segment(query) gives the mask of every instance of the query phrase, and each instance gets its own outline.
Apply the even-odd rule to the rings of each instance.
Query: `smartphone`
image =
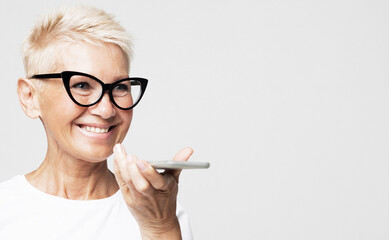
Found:
[[[170,161],[149,161],[150,165],[154,167],[156,169],[206,169],[210,167],[210,163],[208,162],[190,162]]]

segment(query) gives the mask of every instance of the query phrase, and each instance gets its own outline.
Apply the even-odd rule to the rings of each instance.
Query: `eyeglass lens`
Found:
[[[86,76],[80,75],[74,75],[70,78],[69,85],[70,91],[73,97],[79,104],[83,105],[87,105],[94,104],[100,98],[103,93],[103,87],[99,82],[92,78]],[[116,83],[112,89],[112,95],[114,100],[117,105],[123,108],[129,108],[133,106],[138,100],[140,96],[141,92],[141,85],[139,81],[133,80],[125,80]]]

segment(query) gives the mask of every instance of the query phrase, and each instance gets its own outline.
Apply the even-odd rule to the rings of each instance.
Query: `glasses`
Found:
[[[147,87],[148,80],[144,78],[135,77],[122,79],[107,85],[94,76],[85,73],[70,71],[65,71],[60,73],[41,74],[33,75],[32,78],[39,79],[62,78],[66,91],[73,102],[82,107],[88,107],[97,104],[102,98],[105,91],[108,91],[111,102],[120,109],[127,110],[134,108],[140,101]]]

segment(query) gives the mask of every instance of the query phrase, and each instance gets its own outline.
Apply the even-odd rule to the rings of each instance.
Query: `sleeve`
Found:
[[[180,225],[182,238],[184,240],[193,240],[193,236],[188,215],[186,213],[179,203],[177,203],[177,207],[176,214]]]

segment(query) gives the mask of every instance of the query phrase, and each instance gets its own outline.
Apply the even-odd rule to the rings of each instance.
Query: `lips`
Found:
[[[102,134],[106,133],[112,130],[115,126],[116,125],[110,126],[105,126],[87,125],[78,125],[81,129],[87,132],[93,133]]]
[[[103,128],[93,127],[85,126],[84,129],[85,130],[88,132],[99,133],[105,133],[109,131],[109,128]]]

